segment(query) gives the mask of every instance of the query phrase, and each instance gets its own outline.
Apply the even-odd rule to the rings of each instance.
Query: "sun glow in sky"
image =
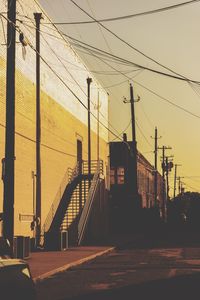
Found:
[[[123,103],[123,97],[130,98],[129,91],[129,79],[133,78],[134,94],[136,99],[138,94],[141,100],[135,104],[136,118],[137,122],[136,133],[138,148],[152,164],[154,160],[154,141],[151,137],[154,133],[155,125],[158,129],[158,136],[162,136],[158,142],[160,147],[164,145],[173,147],[166,153],[174,156],[174,163],[181,164],[178,170],[178,176],[183,176],[182,180],[185,184],[185,190],[200,191],[200,163],[199,159],[200,145],[199,129],[200,125],[200,85],[163,76],[146,70],[140,69],[129,64],[122,64],[103,57],[97,58],[95,53],[82,48],[78,45],[72,45],[78,54],[94,73],[96,77],[109,93],[110,105],[110,122],[112,126],[111,130],[122,136],[123,131],[130,123],[130,105]],[[200,2],[196,2],[166,11],[110,22],[101,23],[132,46],[136,48],[154,60],[186,78],[192,79],[200,82],[200,21],[199,17],[200,11]],[[122,58],[149,68],[173,75],[178,76],[141,54],[137,52],[96,23],[88,24],[57,25],[58,28],[67,34],[79,40]],[[181,3],[181,0],[154,0],[150,1],[142,0],[75,0],[77,4],[97,20],[102,19],[128,15],[149,11]],[[49,0],[40,0],[39,2],[49,15],[53,22],[66,22],[87,21],[92,19],[70,1],[62,0],[57,1]],[[174,169],[171,173],[171,187],[170,192],[172,195]],[[131,139],[131,126],[127,128],[128,138]],[[116,139],[111,133],[110,140]],[[161,151],[159,151],[159,161],[161,155]]]

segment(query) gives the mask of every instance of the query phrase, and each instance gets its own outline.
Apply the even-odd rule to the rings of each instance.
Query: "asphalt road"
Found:
[[[55,275],[47,279],[37,283],[38,300],[62,300],[67,299],[80,300],[84,299],[93,300],[121,299],[125,300],[134,299],[138,300],[142,299],[173,299],[200,299],[200,242],[186,241],[178,235],[170,239],[159,241],[154,237],[154,239],[146,237],[136,243],[136,242],[129,243],[106,255],[98,258],[90,262]]]

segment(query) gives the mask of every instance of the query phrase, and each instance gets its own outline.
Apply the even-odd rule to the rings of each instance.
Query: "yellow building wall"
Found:
[[[77,118],[70,113],[45,93],[41,91],[41,158],[42,206],[42,225],[58,190],[63,177],[66,172],[68,167],[72,168],[75,166],[77,153],[76,145],[77,139],[81,138],[83,146],[83,159],[87,161],[87,133],[87,127]],[[31,82],[18,71],[16,73],[16,123],[15,146],[15,202],[14,206],[15,216],[15,235],[32,235],[30,228],[30,221],[26,222],[20,220],[20,214],[25,215],[29,215],[33,214],[33,185],[32,170],[35,174],[35,159],[36,155],[35,146],[35,130],[36,125],[35,118],[35,85]],[[5,89],[1,89],[0,96],[0,150],[1,160],[4,156],[5,143]],[[91,159],[97,160],[97,135],[92,130],[91,135]],[[100,138],[100,158],[104,160],[104,169],[107,164],[107,142]],[[0,199],[1,211],[3,206],[3,183],[1,180],[0,189],[1,201]],[[2,86],[5,86],[5,77],[1,75],[0,80]],[[5,62],[0,60],[1,65],[5,70]],[[87,114],[87,109],[84,113]]]
[[[22,53],[22,46],[19,42],[19,34],[17,30],[16,35],[16,109],[15,148],[15,201],[14,205],[15,219],[15,235],[32,235],[30,228],[30,220],[26,222],[20,220],[20,215],[33,215],[33,181],[32,172],[36,173],[36,146],[35,142],[36,136],[36,97],[35,89],[36,67],[35,38],[35,22],[33,13],[42,11],[43,17],[41,24],[41,68],[40,72],[41,78],[41,172],[42,194],[42,215],[41,224],[43,225],[47,214],[58,190],[63,177],[69,167],[73,168],[76,163],[77,139],[81,138],[83,145],[83,159],[87,160],[87,110],[83,105],[87,106],[87,77],[92,77],[91,92],[91,151],[93,161],[97,159],[97,109],[98,97],[100,101],[100,157],[104,162],[105,175],[106,170],[108,151],[108,96],[106,92],[96,80],[72,48],[68,41],[62,38],[52,25],[44,25],[49,22],[49,18],[36,1],[28,0],[21,0],[17,4],[17,20],[18,27],[28,41],[25,57]],[[0,159],[4,158],[5,154],[6,73],[6,48],[4,35],[8,22],[3,18],[0,28],[0,38],[1,42],[0,49]],[[3,211],[3,183],[1,179],[0,184],[0,211]],[[7,11],[6,1],[0,0],[0,11]],[[55,71],[53,73],[50,67]]]
[[[81,122],[57,103],[49,96],[41,91],[41,162],[42,202],[42,225],[58,190],[63,177],[69,167],[73,168],[75,166],[77,153],[76,145],[77,139],[82,139],[83,147],[83,159],[87,161],[87,126]],[[33,184],[32,171],[35,173],[35,113],[35,85],[26,78],[18,71],[16,73],[16,123],[15,146],[15,202],[14,206],[15,218],[15,235],[32,235],[30,228],[30,221],[26,222],[20,220],[20,214],[25,215],[29,215],[33,214]],[[1,89],[0,98],[0,121],[1,125],[5,125],[5,89]],[[91,132],[91,159],[97,160],[97,136],[95,132]],[[104,164],[107,165],[107,142],[100,138],[100,158],[104,160]],[[4,142],[5,128],[0,125],[0,150],[1,160],[4,156]],[[1,211],[3,206],[3,184],[2,180],[0,184],[1,204]],[[1,85],[5,86],[5,77],[0,76]],[[1,66],[5,67],[5,62],[0,60]],[[21,81],[23,77],[23,89],[21,89]]]

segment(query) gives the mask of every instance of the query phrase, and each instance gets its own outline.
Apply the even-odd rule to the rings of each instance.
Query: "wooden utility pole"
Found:
[[[90,85],[92,81],[92,80],[93,79],[88,77],[87,79],[88,95],[88,173],[90,176],[91,172],[91,134],[90,117]]]
[[[157,128],[155,128],[155,147],[154,152],[155,156],[154,169],[155,167],[154,180],[154,205],[156,208],[157,204],[157,153],[158,149],[157,142],[158,137],[157,134]]]
[[[131,179],[133,186],[134,195],[137,197],[138,195],[138,187],[137,170],[137,150],[136,135],[135,124],[135,120],[134,99],[133,86],[134,85],[130,84],[130,98],[131,110],[132,128],[132,140],[133,160],[133,178]]]
[[[4,163],[5,171],[4,178],[3,213],[3,234],[4,238],[8,240],[10,244],[11,252],[13,256],[13,248],[14,226],[14,172],[15,150],[15,61],[16,39],[16,0],[7,0],[8,6],[7,20],[8,18],[7,27],[7,57],[6,80],[6,120],[5,143],[5,158]]]
[[[165,173],[166,169],[165,162],[165,150],[173,149],[171,147],[163,146],[160,149],[159,147],[157,148],[162,150],[162,184],[163,188],[162,186],[163,203],[162,207],[163,213],[163,217],[165,221],[166,219],[166,196],[165,179]]]
[[[125,103],[130,103],[131,107],[131,114],[132,134],[132,141],[130,151],[131,149],[131,164],[129,177],[129,188],[131,193],[137,198],[138,198],[138,189],[137,170],[137,145],[136,138],[135,121],[135,117],[134,102],[138,102],[140,100],[139,96],[137,100],[134,100],[133,86],[130,82],[130,101],[127,101],[125,97],[123,101]]]
[[[181,178],[185,178],[182,176],[178,176],[180,177],[177,177],[178,182],[178,186],[179,194],[181,194],[181,184],[182,186]]]
[[[166,173],[166,199],[168,202],[169,198],[169,171],[168,166],[169,160],[168,162],[168,157],[165,158]]]
[[[99,118],[99,112],[101,104],[100,105],[99,92],[98,90],[97,108],[96,106],[97,110],[97,161],[99,164],[100,154],[100,133]]]
[[[155,127],[155,136],[152,138],[155,140],[154,153],[154,205],[156,208],[157,204],[157,185],[158,187],[157,180],[158,176],[156,175],[158,175],[157,164],[157,158],[158,148],[159,150],[158,145],[158,134],[157,127]],[[161,138],[160,136],[159,138]]]
[[[42,13],[34,13],[34,16],[36,24],[36,246],[37,248],[40,244],[41,226],[41,155],[40,151],[41,141],[41,126],[40,105],[40,22],[42,17]]]
[[[136,138],[135,123],[135,115],[134,104],[134,100],[133,87],[131,83],[130,85],[130,96],[131,112],[132,128],[132,141],[135,142],[136,142]]]
[[[178,164],[175,164],[175,168],[174,179],[174,199],[176,196],[176,188],[177,174],[177,167],[182,165]]]

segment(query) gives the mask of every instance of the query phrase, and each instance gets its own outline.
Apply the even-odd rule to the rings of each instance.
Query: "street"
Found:
[[[106,255],[99,257],[92,261],[57,274],[43,281],[37,282],[37,286],[38,300],[46,299],[50,300],[52,299],[57,300],[72,299],[76,300],[87,299],[146,299],[147,297],[151,299],[195,299],[199,292],[200,274],[200,245],[197,240],[193,242],[190,240],[186,241],[179,235],[173,235],[172,237],[158,242],[154,239],[146,237],[136,243],[134,241],[127,244]]]

